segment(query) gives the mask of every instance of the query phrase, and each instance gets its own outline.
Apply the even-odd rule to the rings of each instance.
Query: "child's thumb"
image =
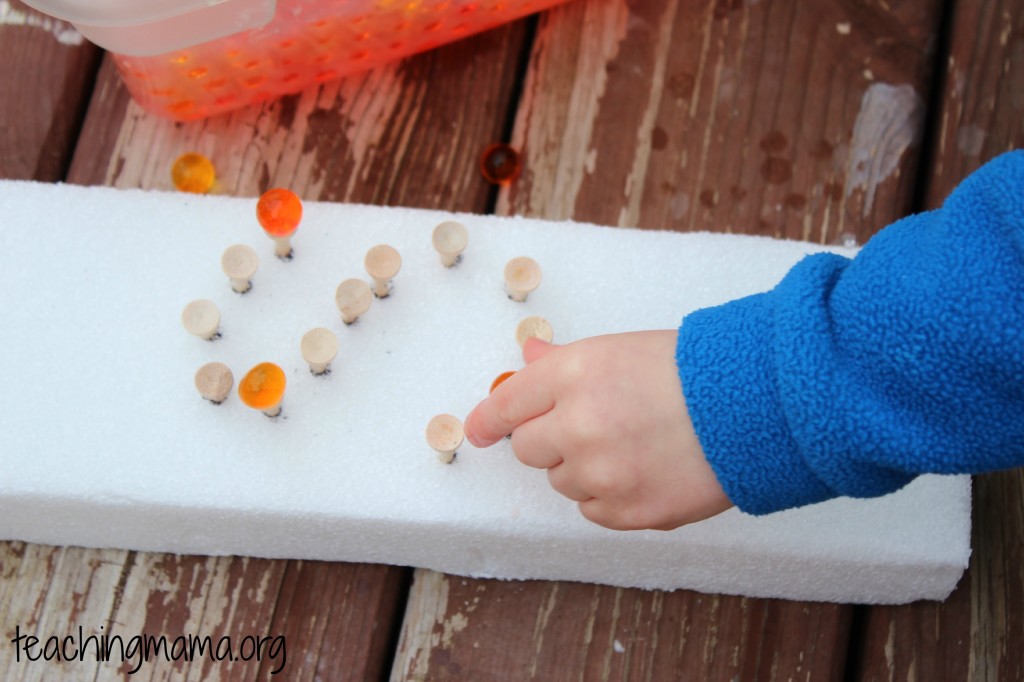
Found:
[[[524,359],[527,364],[531,363],[543,357],[560,346],[548,343],[536,337],[529,337],[523,344],[522,350]]]

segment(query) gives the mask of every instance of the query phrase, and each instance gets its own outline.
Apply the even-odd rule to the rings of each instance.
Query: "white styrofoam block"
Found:
[[[513,331],[523,316],[542,315],[553,323],[556,343],[625,330],[672,328],[691,310],[770,288],[814,245],[732,235],[682,234],[429,211],[307,202],[291,263],[279,260],[255,221],[255,200],[0,181],[0,377],[0,537],[34,542],[177,552],[378,562],[423,567],[470,576],[555,579],[813,600],[892,603],[947,597],[965,568],[969,554],[970,484],[968,477],[923,477],[896,494],[870,501],[843,499],[755,519],[735,511],[671,532],[616,532],[592,525],[548,485],[544,473],[518,464],[506,441],[484,451],[464,444],[454,465],[442,465],[423,439],[428,419],[444,411],[463,417],[484,396],[495,375],[523,364]],[[219,407],[200,399],[192,384],[196,368],[213,359],[226,363],[238,378],[255,363],[270,359],[285,368],[289,384],[282,417],[272,420],[242,405],[235,394]],[[365,277],[363,255],[378,242],[392,244],[404,257],[391,298],[376,302],[356,325],[345,327],[334,305],[335,286],[346,277]],[[328,377],[312,377],[298,350],[302,334],[319,325],[336,331],[342,348]],[[235,242],[254,246],[262,261],[249,294],[234,294],[219,267],[222,251]],[[543,265],[544,281],[524,304],[505,296],[501,272],[506,261],[527,254]],[[195,298],[210,298],[221,308],[223,338],[209,343],[188,335],[180,323],[181,308]],[[430,245],[434,225],[454,217],[466,224],[471,239],[462,264],[446,271]]]

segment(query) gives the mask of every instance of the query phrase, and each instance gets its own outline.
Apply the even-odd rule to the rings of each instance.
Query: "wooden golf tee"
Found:
[[[331,331],[325,328],[314,328],[306,333],[302,338],[300,346],[304,360],[309,364],[311,372],[315,375],[320,375],[326,373],[330,364],[336,356],[339,346],[337,336]]]
[[[393,247],[386,245],[377,245],[368,251],[364,260],[365,269],[374,282],[374,294],[379,298],[386,298],[390,292],[390,282],[399,271],[401,267],[401,256]]]
[[[224,272],[230,280],[232,289],[239,293],[246,293],[251,287],[251,279],[258,268],[259,264],[258,254],[252,248],[243,244],[229,246],[222,255],[221,264]]]
[[[291,257],[293,253],[293,249],[291,244],[290,237],[273,237],[275,256],[282,259],[287,259]]]
[[[373,299],[373,294],[368,284],[361,279],[347,279],[340,283],[336,290],[336,305],[346,325],[350,325],[369,309]]]
[[[516,340],[519,346],[522,347],[527,338],[534,337],[538,338],[550,344],[553,339],[553,329],[550,323],[545,318],[537,316],[532,316],[524,319],[518,324],[515,334]]]
[[[200,367],[195,374],[194,381],[197,390],[203,398],[215,404],[219,404],[226,400],[233,386],[233,375],[229,367],[219,362],[211,362]]]
[[[453,221],[446,221],[437,225],[432,234],[432,245],[439,255],[443,266],[447,268],[453,267],[461,259],[461,255],[468,243],[468,233],[466,227],[460,223]]]
[[[217,337],[220,321],[219,309],[212,301],[201,299],[188,303],[182,313],[182,321],[185,328],[188,332],[205,340],[212,340]]]
[[[428,443],[437,453],[440,460],[445,463],[451,463],[454,459],[458,448],[463,443],[464,437],[463,425],[459,419],[449,414],[440,414],[431,419],[426,429],[426,438]]]
[[[540,266],[533,259],[526,257],[517,257],[509,261],[506,265],[504,272],[506,286],[511,299],[518,302],[524,302],[527,298],[528,294],[535,290],[541,283],[542,274]]]

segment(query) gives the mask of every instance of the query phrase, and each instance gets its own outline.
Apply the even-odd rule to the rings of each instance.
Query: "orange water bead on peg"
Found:
[[[453,221],[445,221],[436,226],[432,234],[432,245],[439,254],[444,267],[449,268],[461,261],[461,255],[468,243],[468,233],[466,228],[463,224]]]
[[[277,417],[280,413],[286,386],[286,379],[284,371],[277,364],[265,362],[256,365],[248,371],[239,383],[238,392],[240,398],[244,404],[251,408],[259,410],[269,417]]]
[[[515,336],[518,345],[522,347],[527,338],[533,337],[538,338],[550,344],[553,339],[553,329],[550,323],[545,318],[537,316],[532,316],[524,319],[517,325]]]
[[[480,170],[485,180],[493,184],[502,185],[509,185],[519,176],[521,169],[520,155],[514,148],[506,144],[490,144],[483,152],[480,159]]]
[[[368,251],[364,260],[365,269],[374,282],[374,294],[379,298],[386,298],[390,293],[390,282],[400,270],[402,261],[399,252],[390,246],[382,244],[375,246]]]
[[[275,254],[281,258],[290,258],[292,254],[290,239],[297,229],[302,217],[302,204],[297,195],[289,190],[281,188],[273,188],[262,194],[257,204],[257,218],[262,228],[275,241]]]
[[[259,257],[251,247],[241,244],[229,246],[222,255],[221,263],[223,271],[230,279],[232,289],[239,293],[246,293],[251,287],[251,279],[259,265]]]
[[[314,328],[306,333],[301,339],[300,350],[305,361],[309,364],[311,373],[318,375],[327,373],[330,364],[337,355],[339,345],[337,337],[333,332],[325,328]]]
[[[212,362],[204,365],[198,369],[193,380],[197,390],[203,398],[215,404],[220,404],[227,398],[233,385],[233,375],[229,367],[219,362]]]
[[[182,311],[182,323],[188,332],[205,340],[213,340],[219,336],[218,331],[220,323],[220,311],[212,301],[201,299],[190,302]]]
[[[335,302],[345,324],[350,325],[369,309],[373,299],[373,294],[368,284],[360,279],[347,279],[340,283],[336,290]]]
[[[507,263],[504,272],[505,282],[510,298],[515,301],[524,302],[529,294],[541,284],[542,272],[538,263],[529,257],[516,257]]]
[[[457,418],[449,414],[440,414],[431,419],[426,428],[426,439],[431,448],[436,451],[440,460],[445,463],[450,463],[454,460],[457,450],[464,441],[464,430],[461,421]]]
[[[508,379],[517,373],[514,371],[506,371],[496,377],[490,386],[489,393],[493,393],[498,387]]]
[[[212,188],[216,179],[215,171],[212,162],[206,157],[197,153],[190,152],[182,155],[172,164],[171,175],[173,184],[180,191],[202,194],[209,192]]]

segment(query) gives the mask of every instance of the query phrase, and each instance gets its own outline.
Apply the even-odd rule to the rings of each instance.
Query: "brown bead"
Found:
[[[483,176],[490,183],[500,185],[508,185],[518,177],[521,170],[521,159],[519,153],[509,145],[503,144],[491,144],[483,152],[480,162],[480,169]]]

